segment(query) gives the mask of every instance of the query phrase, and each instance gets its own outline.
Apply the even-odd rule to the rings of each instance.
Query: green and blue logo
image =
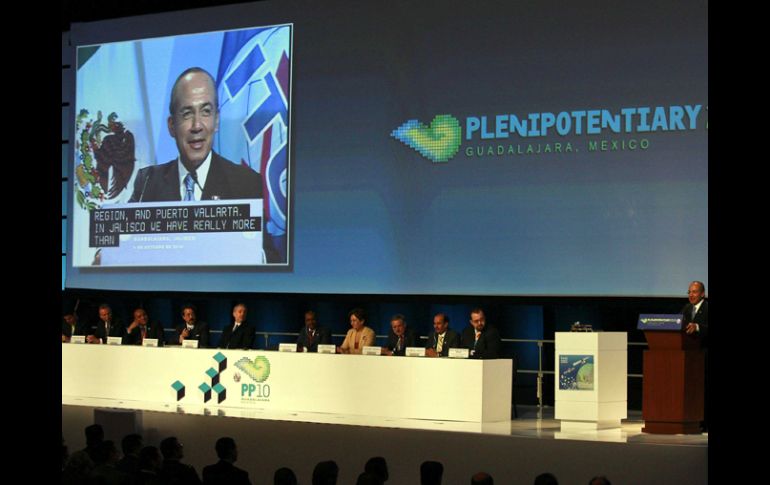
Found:
[[[446,162],[458,153],[462,138],[461,127],[458,120],[450,114],[436,115],[428,127],[417,120],[409,120],[391,132],[391,136],[397,139],[427,158],[436,163]]]

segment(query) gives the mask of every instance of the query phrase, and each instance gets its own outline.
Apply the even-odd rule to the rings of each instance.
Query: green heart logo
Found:
[[[259,383],[264,382],[270,376],[270,364],[267,358],[263,356],[257,356],[253,362],[249,359],[245,357],[236,362],[236,366],[255,381]]]
[[[409,120],[391,132],[391,136],[397,139],[434,162],[446,162],[458,153],[461,142],[461,128],[457,119],[447,114],[435,116],[429,127],[416,120]]]

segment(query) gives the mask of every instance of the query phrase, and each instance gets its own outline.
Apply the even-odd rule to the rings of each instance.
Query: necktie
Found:
[[[314,336],[314,331],[312,330],[308,330],[308,343],[311,344],[312,344]]]
[[[195,200],[194,197],[194,180],[189,172],[184,179],[185,189],[186,191],[184,199],[186,201],[191,201]]]
[[[694,321],[697,311],[697,307],[693,306],[692,313],[692,318]]]
[[[439,335],[437,344],[436,348],[436,352],[439,353],[441,353],[443,349],[444,335],[442,334],[443,335]]]
[[[397,344],[397,348],[395,348],[399,351],[401,350],[403,343],[403,336],[399,336],[398,342]]]
[[[144,325],[141,329],[141,337],[140,342],[144,342],[143,341],[146,337],[146,328]]]

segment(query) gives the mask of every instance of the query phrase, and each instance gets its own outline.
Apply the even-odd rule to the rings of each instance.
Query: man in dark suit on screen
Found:
[[[184,71],[177,79],[172,90],[169,116],[167,122],[170,135],[175,139],[179,154],[178,159],[162,164],[141,169],[136,176],[133,193],[129,202],[184,201],[235,199],[254,199],[262,197],[262,182],[260,174],[247,167],[235,164],[212,151],[213,138],[219,127],[219,117],[218,98],[215,83],[211,75],[201,68],[194,67]]]

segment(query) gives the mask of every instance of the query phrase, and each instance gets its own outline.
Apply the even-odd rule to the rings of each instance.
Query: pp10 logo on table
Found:
[[[242,373],[249,377],[249,381],[242,378],[240,373],[236,372],[232,378],[236,383],[240,383],[240,393],[242,401],[251,402],[262,402],[269,401],[271,393],[270,385],[266,383],[270,375],[271,368],[269,360],[263,356],[257,356],[253,361],[245,357],[236,362],[235,365]]]

